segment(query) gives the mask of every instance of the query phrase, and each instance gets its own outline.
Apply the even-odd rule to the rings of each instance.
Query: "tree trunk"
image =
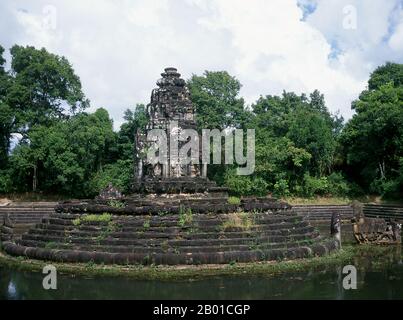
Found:
[[[378,164],[379,166],[381,177],[381,179],[385,179],[386,178],[385,171],[385,163],[383,160],[383,162]]]
[[[37,190],[37,165],[34,165],[33,170],[34,170],[33,175],[33,192],[36,192]]]

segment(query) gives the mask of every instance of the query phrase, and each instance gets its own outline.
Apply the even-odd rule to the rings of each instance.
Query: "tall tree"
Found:
[[[15,134],[21,135],[23,141],[30,142],[30,133],[36,126],[52,126],[57,120],[65,119],[70,115],[86,108],[89,104],[82,91],[80,79],[74,72],[73,68],[66,58],[49,53],[44,49],[38,50],[29,46],[25,47],[16,45],[11,48],[11,69],[8,73],[4,69],[5,60],[2,56],[4,49],[0,46],[0,166],[6,167],[11,137]],[[36,190],[36,178],[37,167],[34,166],[33,190]]]
[[[403,65],[389,63],[376,69],[369,81],[368,89],[361,93],[358,100],[353,102],[352,107],[356,113],[346,126],[342,138],[345,149],[349,173],[355,177],[367,191],[383,193],[387,193],[386,187],[390,186],[392,181],[396,180],[401,166],[403,155],[403,88],[402,75]],[[396,189],[391,193],[399,193],[397,189],[403,188],[401,185],[395,185]]]
[[[31,129],[29,142],[23,142],[15,148],[10,159],[11,169],[19,190],[30,190],[32,185],[43,191],[56,191],[73,196],[91,195],[90,182],[93,176],[111,161],[108,157],[110,150],[116,143],[116,135],[113,131],[112,121],[105,109],[99,109],[93,114],[80,113],[68,119],[58,121],[50,126],[37,125]]]
[[[287,137],[294,142],[297,147],[305,149],[311,156],[309,169],[310,173],[316,176],[322,176],[330,173],[332,167],[334,154],[336,146],[336,141],[332,133],[332,127],[322,113],[308,108],[300,108],[289,115],[289,119]]]
[[[188,82],[192,100],[196,107],[197,111],[197,121],[200,129],[218,129],[222,130],[231,127],[242,127],[245,123],[247,115],[244,108],[244,100],[238,96],[242,85],[235,77],[229,75],[226,71],[214,72],[206,71],[202,76],[193,75]]]
[[[5,70],[5,59],[3,58],[4,48],[0,45],[0,170],[6,166],[10,144],[10,141],[12,130],[13,121],[14,117],[12,108],[7,104],[6,100],[6,96],[8,89],[11,84],[11,79]]]
[[[282,96],[272,96],[260,97],[252,107],[255,116],[253,120],[255,126],[259,132],[265,132],[261,141],[264,144],[268,137],[277,138],[281,138],[285,136],[291,140],[296,147],[303,149],[311,154],[310,161],[309,170],[312,175],[319,176],[329,173],[333,163],[333,158],[336,145],[336,137],[335,130],[338,125],[334,124],[337,120],[330,114],[325,104],[324,97],[317,89],[310,95],[310,99],[304,94],[299,96],[292,92],[283,92]]]
[[[368,82],[368,90],[378,90],[381,86],[386,84],[391,83],[394,88],[397,88],[403,86],[403,64],[399,64],[390,62],[388,62],[384,65],[380,66],[372,73]]]
[[[144,104],[137,104],[134,110],[127,109],[124,113],[124,118],[125,122],[121,125],[120,130],[118,135],[118,139],[119,159],[132,160],[135,152],[135,137],[139,129],[144,130],[146,125],[148,121],[146,112]]]
[[[89,106],[89,102],[85,97],[82,91],[80,79],[75,73],[72,66],[66,58],[50,53],[45,49],[38,50],[29,46],[25,47],[16,45],[10,49],[12,59],[11,64],[11,74],[13,78],[13,84],[8,90],[5,100],[8,105],[12,107],[15,116],[14,121],[14,132],[23,135],[23,138],[27,138],[28,133],[31,128],[36,125],[50,125],[54,120],[66,118],[67,116],[85,108]]]

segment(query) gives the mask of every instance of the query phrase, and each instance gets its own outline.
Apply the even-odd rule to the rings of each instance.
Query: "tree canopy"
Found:
[[[16,45],[10,49],[11,57],[11,70],[6,71],[4,67],[5,61],[3,57],[4,48],[0,46],[0,140],[0,163],[5,163],[13,134],[19,134],[24,139],[29,139],[29,134],[32,128],[38,125],[50,125],[54,122],[65,118],[88,107],[89,103],[82,91],[80,79],[74,72],[73,68],[66,58],[49,53],[46,49],[39,50],[29,46],[25,47]]]
[[[235,77],[229,75],[226,71],[216,72],[205,71],[202,76],[193,75],[188,82],[188,84],[192,99],[197,111],[197,120],[199,128],[208,129],[218,129],[222,130],[229,127],[239,127],[244,124],[246,113],[244,107],[244,100],[238,96],[242,85]]]
[[[403,187],[401,173],[401,165],[403,158],[403,66],[395,64],[388,63],[376,69],[369,80],[368,89],[361,93],[358,100],[353,102],[352,107],[356,112],[352,119],[348,122],[343,132],[342,141],[345,151],[348,172],[352,175],[367,192],[379,193],[388,196],[402,196]]]

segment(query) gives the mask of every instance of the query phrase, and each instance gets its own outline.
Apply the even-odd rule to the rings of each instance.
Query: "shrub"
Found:
[[[105,165],[103,169],[95,174],[90,183],[90,188],[93,194],[97,194],[103,189],[107,187],[109,183],[111,183],[122,192],[127,193],[130,191],[133,178],[133,165],[132,160],[119,160],[113,164]]]
[[[239,196],[245,195],[257,195],[262,196],[267,194],[268,185],[266,181],[259,177],[241,176],[237,175],[235,170],[230,170],[225,176],[225,183],[232,193]]]
[[[83,218],[84,221],[93,222],[93,221],[98,222],[110,222],[112,218],[112,215],[109,213],[103,213],[100,215],[93,214],[87,215],[86,214]]]
[[[288,183],[289,182],[284,179],[279,179],[274,185],[273,195],[280,197],[285,197],[290,195],[289,187]]]
[[[192,211],[189,207],[188,209],[181,208],[180,210],[178,222],[178,225],[183,228],[183,227],[188,226],[193,222],[193,216]]]
[[[327,177],[329,190],[332,195],[341,196],[346,196],[350,193],[351,189],[348,182],[345,179],[341,173],[335,172],[333,173]]]
[[[123,201],[115,200],[111,200],[107,202],[110,207],[117,208],[123,208],[125,207],[125,203]]]
[[[380,194],[384,199],[393,200],[401,200],[403,197],[403,157],[400,157],[399,162],[399,168],[396,170],[391,170],[390,175],[386,179],[382,179],[378,178],[373,181],[370,186],[370,191]]]
[[[241,203],[241,201],[239,197],[232,196],[228,198],[228,203],[232,205],[240,205]]]
[[[144,219],[143,228],[145,231],[149,230],[149,229],[151,225],[150,221],[151,219],[151,217],[147,217]]]
[[[324,195],[329,193],[329,184],[327,178],[325,177],[318,178],[310,176],[309,174],[305,174],[304,176],[303,195],[308,197],[312,197],[315,195]]]
[[[365,192],[363,188],[356,183],[355,182],[351,182],[353,183],[350,183],[350,187],[349,196],[357,198],[357,197],[361,197],[365,195]]]
[[[12,191],[12,180],[10,176],[10,173],[6,170],[0,170],[0,194],[3,193],[8,193]]]
[[[95,222],[110,223],[112,220],[112,215],[108,213],[104,213],[101,215],[94,214],[84,215],[79,218],[73,220],[73,225],[78,226],[83,222]]]
[[[398,179],[393,180],[385,181],[384,181],[382,185],[382,198],[386,199],[395,200],[393,199],[399,200],[403,199],[403,182]]]

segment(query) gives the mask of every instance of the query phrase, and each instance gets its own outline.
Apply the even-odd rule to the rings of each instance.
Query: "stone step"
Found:
[[[54,213],[54,211],[52,210],[15,210],[17,211],[11,210],[0,210],[0,215],[10,214],[11,215],[37,215],[46,214],[48,215]]]
[[[16,219],[29,218],[40,219],[44,217],[48,217],[50,215],[46,214],[39,214],[35,215],[29,214],[21,214],[23,215],[15,214],[9,214],[10,219]],[[6,216],[6,214],[2,215],[1,213],[0,215],[0,219]]]
[[[136,215],[132,216],[120,215],[115,215],[111,214],[114,219],[119,219],[124,221],[141,220],[147,219],[158,220],[162,221],[176,219],[181,215],[179,214],[175,214],[147,215]],[[257,212],[255,213],[251,212],[247,213],[248,215],[258,217],[283,217],[287,218],[292,217],[299,217],[296,213],[291,210],[287,212],[278,212],[274,213],[270,212]],[[235,213],[207,214],[203,214],[193,213],[192,216],[200,220],[210,220],[222,217],[227,217],[232,215]],[[82,217],[86,215],[86,213],[54,213],[50,215],[51,218],[55,218],[71,220]]]
[[[347,210],[352,210],[352,207],[348,206],[322,206],[324,207],[316,206],[294,206],[292,207],[294,210],[305,211],[303,210],[318,211],[339,210],[344,210],[349,211]]]
[[[45,207],[46,206],[40,207],[25,207],[7,206],[3,206],[1,207],[0,208],[0,212],[5,211],[10,211],[14,212],[23,211],[54,211],[54,207],[53,206]]]
[[[302,217],[305,219],[322,219],[327,220],[331,219],[331,215],[303,215]],[[350,220],[354,217],[351,215],[341,215],[340,218],[344,220]]]
[[[115,238],[122,239],[152,239],[156,238],[173,239],[180,237],[184,239],[203,239],[226,238],[231,238],[256,237],[262,235],[270,236],[283,235],[306,234],[314,231],[314,228],[310,226],[306,226],[301,228],[284,229],[280,230],[266,230],[244,231],[218,232],[203,233],[196,231],[191,231],[187,232],[182,230],[178,230],[175,232],[152,232],[148,231],[140,232],[107,232],[107,230],[90,231],[76,230],[60,230],[38,229],[31,229],[28,234],[39,235],[44,235],[69,236],[84,238],[86,237],[91,238],[107,235],[109,239]]]
[[[331,217],[332,215],[335,211],[329,212],[315,212],[310,211],[306,212],[299,212],[298,215],[309,216],[318,216]],[[353,213],[351,212],[342,212],[336,211],[336,213],[339,213],[343,218],[343,216],[352,217],[353,215]]]
[[[175,239],[138,239],[134,240],[128,239],[98,239],[83,237],[66,237],[47,235],[26,234],[22,235],[22,240],[35,240],[53,242],[84,244],[120,245],[127,245],[160,246],[164,244],[172,246],[188,246],[219,245],[224,245],[233,244],[231,245],[246,244],[272,243],[316,239],[320,234],[315,231],[311,233],[299,235],[299,234],[288,236],[263,236],[251,238],[212,239],[183,240]]]
[[[116,246],[84,245],[77,245],[58,243],[46,242],[30,240],[19,240],[17,243],[24,246],[57,249],[72,249],[82,251],[104,252],[115,253],[179,253],[177,252],[184,253],[212,252],[237,251],[248,251],[254,249],[266,250],[271,249],[284,249],[293,248],[313,243],[308,241],[306,242],[303,241],[299,242],[280,243],[262,244],[258,246],[244,245],[239,245],[233,246],[229,245],[225,246],[201,246],[179,247],[175,248],[167,246],[163,247],[125,246]]]
[[[403,214],[403,208],[390,208],[380,207],[382,208],[374,207],[368,207],[364,206],[364,214],[367,213],[384,213],[399,214]]]
[[[331,215],[335,212],[339,213],[342,215],[353,215],[353,212],[351,211],[332,210],[330,211],[316,211],[308,210],[306,211],[296,211],[298,215],[299,214],[322,215]]]
[[[272,260],[287,258],[291,259],[327,253],[336,248],[333,240],[325,243],[317,230],[309,224],[306,218],[309,214],[301,214],[294,210],[287,210],[256,212],[245,215],[225,214],[172,214],[160,213],[153,215],[129,215],[125,213],[112,215],[110,221],[86,221],[81,213],[60,213],[50,212],[44,217],[25,210],[25,214],[15,214],[18,219],[36,219],[36,224],[19,238],[15,238],[16,243],[4,242],[3,247],[7,253],[50,261],[110,263],[123,264],[174,264],[227,263],[232,261],[245,262]],[[326,212],[317,215],[317,217],[329,219]],[[241,229],[247,217],[248,229]],[[238,223],[241,227],[235,228]]]
[[[14,227],[18,227],[19,225],[23,225],[28,224],[32,226],[33,226],[42,220],[41,219],[41,218],[36,219],[32,218],[28,219],[14,219],[10,218],[10,220],[12,224]]]
[[[403,204],[379,204],[369,203],[365,203],[364,206],[367,207],[373,207],[390,208],[403,208]]]
[[[148,214],[159,215],[160,212],[165,212],[173,214],[179,214],[184,207],[200,214],[217,213],[215,214],[234,212],[240,209],[250,212],[256,210],[263,211],[270,211],[281,212],[289,209],[291,207],[288,204],[262,201],[245,201],[239,205],[232,205],[226,202],[222,203],[212,203],[206,200],[202,203],[194,203],[190,202],[189,205],[164,203],[159,203],[156,199],[156,201],[143,206],[126,206],[121,208],[94,203],[80,204],[72,203],[62,203],[55,208],[56,212],[75,213],[82,213],[84,212],[100,214],[104,212],[109,212],[113,214],[130,215],[144,215]]]
[[[119,217],[113,217],[113,222],[119,225],[122,225],[130,227],[143,226],[145,222],[151,227],[169,227],[178,226],[180,217],[177,215],[175,216],[159,218],[153,216],[152,218],[146,217],[129,217],[125,219],[119,219]],[[302,217],[294,215],[292,216],[268,215],[254,216],[252,215],[249,217],[254,218],[255,224],[265,224],[285,222],[290,222],[297,223],[302,221]],[[201,227],[206,226],[213,226],[220,225],[229,219],[230,215],[220,215],[207,218],[202,215],[192,215],[192,223]],[[46,223],[58,225],[74,225],[73,221],[76,216],[71,216],[68,218],[55,218],[56,214],[43,219],[42,223]],[[103,225],[108,224],[103,222],[91,222],[83,221],[82,225]]]
[[[180,231],[185,231],[191,229],[196,229],[200,231],[211,232],[215,232],[222,231],[222,225],[206,226],[196,226],[184,229],[183,227],[178,226],[178,224],[168,227],[164,227],[158,226],[145,228],[143,223],[137,226],[131,226],[121,225],[115,224],[116,231],[127,232],[138,232],[151,231],[169,233],[176,233]],[[68,225],[49,224],[43,223],[39,223],[34,227],[37,229],[70,231],[79,229],[83,231],[91,231],[93,232],[102,230],[106,230],[109,226],[89,225],[85,225],[81,224],[80,226]],[[285,222],[266,224],[258,224],[251,226],[250,230],[281,230],[308,226],[308,222],[303,220],[295,223],[291,222]],[[227,233],[233,228],[226,228]]]
[[[326,254],[338,248],[334,240],[329,240],[316,244],[287,249],[236,251],[205,253],[201,252],[197,253],[181,253],[177,254],[167,253],[115,253],[93,252],[69,250],[56,250],[21,246],[10,242],[5,242],[3,245],[4,249],[8,254],[43,260],[61,262],[89,262],[107,264],[119,264],[123,265],[134,264],[175,265],[202,264],[221,264],[233,262],[244,262],[265,261],[283,259],[294,259]]]

